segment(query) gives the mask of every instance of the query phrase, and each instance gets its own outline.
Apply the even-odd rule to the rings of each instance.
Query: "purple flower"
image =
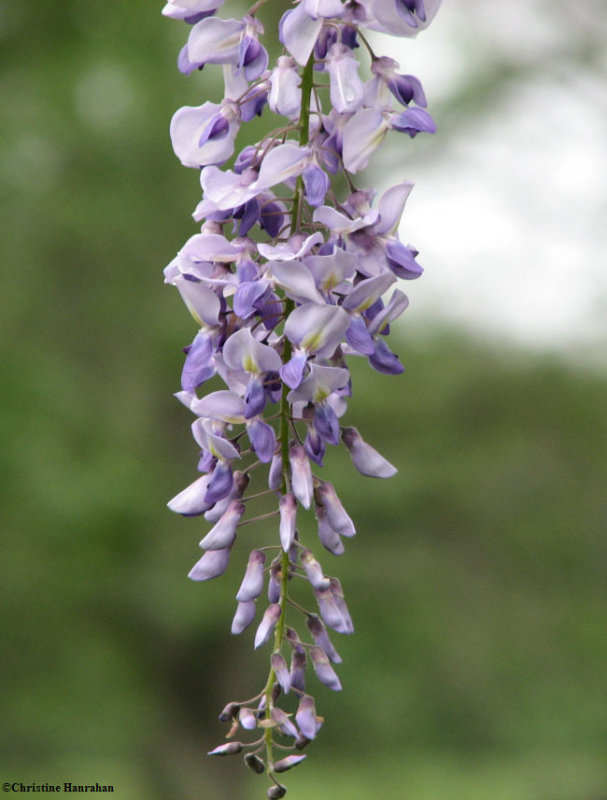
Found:
[[[165,282],[176,287],[196,324],[185,352],[178,399],[195,417],[192,427],[199,477],[167,503],[170,509],[184,516],[203,515],[210,528],[199,543],[205,552],[188,574],[193,581],[206,581],[225,573],[241,527],[250,524],[254,542],[263,524],[270,540],[251,552],[238,590],[231,631],[238,635],[253,623],[267,577],[267,605],[254,633],[254,650],[270,643],[270,670],[264,687],[252,700],[228,703],[219,720],[230,723],[229,740],[239,728],[258,737],[249,743],[230,741],[210,751],[210,755],[229,755],[251,747],[243,761],[254,773],[269,773],[268,798],[284,797],[286,790],[275,778],[306,759],[295,752],[273,761],[280,735],[290,737],[299,751],[317,736],[322,723],[311,695],[305,692],[307,667],[332,691],[342,689],[333,665],[342,661],[326,629],[350,635],[354,628],[339,579],[326,575],[308,540],[308,525],[296,516],[314,507],[320,544],[332,555],[344,554],[343,538],[355,535],[355,527],[332,484],[312,472],[323,465],[327,445],[346,446],[356,469],[364,475],[386,479],[397,470],[350,426],[342,425],[352,393],[350,357],[362,354],[374,370],[398,375],[404,368],[386,342],[392,324],[408,306],[407,296],[393,286],[398,279],[413,280],[422,274],[415,248],[400,241],[398,228],[412,184],[403,180],[376,197],[375,189],[354,186],[353,174],[364,170],[390,130],[414,136],[435,130],[421,83],[415,76],[400,73],[397,62],[371,53],[363,28],[410,37],[429,25],[441,0],[299,0],[282,15],[277,32],[284,51],[271,65],[254,5],[243,19],[216,16],[224,0],[168,0],[161,13],[189,24],[187,43],[179,52],[178,67],[184,73],[223,74],[224,98],[178,109],[171,120],[170,134],[175,154],[185,166],[199,169],[202,195],[192,215],[201,230],[190,237],[164,271]],[[249,140],[234,154],[236,137],[256,115],[283,117],[257,143]],[[306,611],[307,602],[291,597],[296,584],[314,595],[319,614]],[[248,494],[249,478],[266,468],[268,489]],[[282,695],[292,692],[299,698],[294,716],[281,708]],[[223,166],[235,154],[232,169]]]

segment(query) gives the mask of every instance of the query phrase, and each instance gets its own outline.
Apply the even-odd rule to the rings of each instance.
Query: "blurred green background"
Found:
[[[0,177],[3,266],[1,356],[2,689],[1,780],[114,784],[116,796],[131,800],[265,797],[265,782],[234,761],[208,759],[204,753],[221,742],[225,730],[215,719],[226,701],[255,693],[265,678],[267,653],[253,653],[251,630],[236,639],[229,634],[235,594],[249,547],[241,547],[224,578],[202,585],[186,580],[207,523],[171,515],[164,504],[196,475],[189,413],[176,401],[182,353],[195,330],[176,293],[163,285],[161,270],[195,228],[189,216],[200,195],[195,173],[180,166],[171,152],[167,129],[174,109],[220,93],[212,75],[182,77],[174,66],[186,29],[160,16],[161,2],[69,0],[60,3],[0,2]],[[406,375],[388,379],[354,363],[355,393],[347,420],[400,468],[396,479],[374,482],[355,473],[344,453],[332,452],[326,467],[360,532],[340,560],[319,554],[326,571],[340,575],[358,633],[334,640],[345,662],[338,668],[345,692],[336,695],[318,685],[317,706],[327,720],[306,764],[288,775],[289,797],[355,800],[377,796],[419,800],[599,800],[607,799],[606,586],[607,375],[556,356],[534,355],[435,326],[414,314],[402,320],[399,349]],[[447,131],[458,123],[457,108],[432,109]]]

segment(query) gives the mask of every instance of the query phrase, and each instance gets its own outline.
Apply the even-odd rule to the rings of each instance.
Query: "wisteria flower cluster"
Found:
[[[297,519],[305,510],[314,514],[320,545],[335,556],[344,553],[344,539],[354,536],[355,527],[331,483],[319,476],[327,446],[346,445],[356,469],[365,476],[388,478],[397,470],[352,428],[341,424],[351,392],[348,357],[363,357],[380,373],[399,374],[404,367],[385,341],[391,324],[408,306],[407,296],[396,286],[397,279],[412,280],[421,274],[416,250],[398,239],[398,224],[413,184],[403,180],[375,199],[375,191],[356,187],[353,177],[365,167],[390,130],[412,137],[435,129],[419,79],[400,72],[394,59],[376,56],[367,39],[369,30],[412,38],[432,21],[441,0],[301,0],[284,11],[277,30],[282,52],[273,67],[261,39],[264,31],[256,13],[267,0],[259,0],[243,18],[222,18],[216,13],[225,0],[169,0],[162,13],[190,25],[188,39],[177,60],[184,75],[221,64],[225,87],[224,100],[178,109],[169,125],[173,148],[183,165],[199,170],[203,197],[192,215],[202,228],[187,241],[165,270],[165,280],[176,287],[199,328],[186,352],[178,397],[195,416],[191,431],[200,450],[197,479],[168,503],[170,509],[185,516],[203,515],[211,527],[199,543],[204,553],[188,574],[193,581],[205,581],[224,574],[241,527],[261,519],[272,537],[268,545],[253,549],[237,593],[231,632],[238,635],[255,622],[254,649],[270,643],[269,675],[256,697],[228,703],[218,718],[230,725],[226,742],[211,750],[211,756],[244,753],[244,763],[254,772],[269,775],[268,799],[287,794],[278,776],[306,759],[301,750],[316,737],[322,724],[309,684],[310,674],[333,691],[342,689],[335,667],[341,660],[327,632],[353,633],[353,626],[339,579],[326,575],[310,544],[301,540]],[[234,154],[240,127],[267,110],[281,118],[273,131]],[[252,501],[261,494],[276,495],[277,508],[257,517],[248,513]],[[246,495],[252,469],[267,466],[267,490]],[[294,596],[293,586],[308,582],[314,610],[307,610]],[[199,388],[217,375],[225,387],[205,394]]]

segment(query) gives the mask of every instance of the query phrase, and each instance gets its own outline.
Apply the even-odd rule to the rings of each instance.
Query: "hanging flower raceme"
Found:
[[[165,282],[175,285],[197,325],[185,355],[178,398],[195,416],[191,431],[199,448],[198,477],[167,504],[182,516],[203,516],[208,525],[199,544],[204,553],[188,574],[193,581],[207,581],[228,571],[232,551],[262,519],[269,541],[253,547],[236,594],[231,632],[238,635],[253,625],[252,649],[270,648],[268,679],[255,698],[229,702],[218,718],[230,723],[229,742],[210,750],[210,756],[243,753],[244,763],[255,773],[269,775],[268,798],[284,797],[286,789],[276,776],[300,764],[306,755],[280,752],[303,748],[319,734],[323,720],[315,713],[314,680],[337,692],[342,686],[334,666],[342,661],[326,630],[349,635],[354,629],[339,579],[325,573],[312,542],[301,540],[298,522],[306,512],[315,516],[319,543],[331,556],[341,555],[356,530],[332,483],[317,474],[328,448],[346,445],[355,468],[364,476],[388,479],[397,470],[352,427],[341,425],[352,389],[347,359],[363,355],[374,369],[392,375],[403,371],[402,363],[385,342],[392,323],[408,306],[407,296],[393,284],[422,275],[415,248],[399,240],[398,227],[412,184],[402,179],[374,201],[375,191],[355,186],[355,179],[391,131],[412,137],[435,129],[419,79],[404,73],[393,59],[373,54],[367,38],[371,30],[410,38],[429,25],[441,0],[363,0],[351,5],[338,0],[301,0],[284,12],[275,35],[285,49],[272,66],[261,40],[265,30],[254,14],[264,0],[257,2],[241,20],[217,16],[224,0],[169,0],[162,13],[189,25],[187,40],[177,60],[184,75],[221,69],[225,87],[223,100],[178,109],[169,128],[175,153],[183,165],[200,169],[201,199],[192,216],[202,225],[165,269]],[[254,116],[276,114],[276,129],[235,154],[236,136]],[[346,174],[349,194],[339,197],[331,176]],[[293,598],[295,584],[308,584],[308,601]],[[256,514],[250,507],[263,497],[274,504]],[[211,379],[224,387],[205,393],[203,386]],[[268,477],[258,478],[265,463]]]

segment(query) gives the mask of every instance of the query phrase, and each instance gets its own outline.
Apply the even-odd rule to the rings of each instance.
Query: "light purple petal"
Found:
[[[395,289],[387,306],[375,315],[369,325],[369,331],[374,335],[385,330],[388,324],[402,314],[409,307],[409,300],[407,296],[398,289]]]
[[[382,142],[389,128],[389,124],[385,121],[381,113],[374,108],[368,108],[357,111],[344,127],[342,137],[343,166],[349,171],[355,173],[366,167],[372,154]]]
[[[229,548],[207,551],[189,572],[188,576],[191,580],[198,581],[205,581],[219,576],[223,574],[227,568],[229,562],[230,552]]]
[[[292,142],[274,147],[263,159],[260,169],[258,178],[249,188],[257,194],[261,192],[300,174],[306,165],[309,155],[309,148],[301,147]]]
[[[256,632],[254,643],[254,650],[266,643],[275,629],[281,614],[281,608],[279,604],[273,603],[265,611],[261,622]]]
[[[264,579],[264,568],[266,559],[265,552],[258,550],[253,550],[250,554],[246,571],[236,597],[239,602],[245,602],[255,600],[261,593],[263,589]]]
[[[324,201],[327,193],[330,187],[330,181],[326,173],[318,166],[314,164],[310,164],[303,171],[302,176],[306,200],[309,205],[313,207],[320,206]]]
[[[316,353],[321,357],[330,357],[335,351],[350,323],[348,314],[339,306],[319,305],[307,303],[295,309],[286,321],[284,331],[286,336],[293,344],[310,353]]]
[[[353,113],[360,107],[364,94],[363,84],[358,74],[359,63],[350,49],[337,41],[328,51],[325,63],[325,67],[329,75],[330,83],[330,97],[332,107],[339,113]]]
[[[354,465],[361,474],[372,477],[383,478],[388,478],[396,474],[397,469],[372,447],[363,440],[356,428],[352,427],[342,429],[342,438],[350,453]]]
[[[374,232],[378,235],[393,235],[397,229],[408,197],[414,185],[412,182],[406,181],[390,188],[381,197],[378,204],[379,220],[374,227]]]
[[[211,16],[200,21],[191,30],[188,40],[189,59],[200,64],[209,63],[221,64],[238,62],[241,36],[246,24],[242,20],[232,19],[225,20],[215,16]]]
[[[252,448],[261,462],[266,463],[271,461],[274,455],[276,448],[276,438],[274,430],[271,426],[259,419],[251,420],[247,425],[247,431]]]
[[[232,546],[236,537],[236,529],[245,510],[245,506],[240,500],[231,500],[227,509],[219,520],[209,532],[201,541],[199,545],[202,549],[209,550],[215,550],[229,548]]]
[[[315,672],[319,680],[333,690],[338,692],[342,688],[338,677],[330,663],[329,659],[323,650],[317,646],[310,647],[310,655]]]
[[[168,502],[168,506],[170,510],[185,516],[196,516],[202,514],[212,505],[204,500],[210,479],[210,475],[203,475],[191,484]]]
[[[313,483],[310,465],[308,457],[303,446],[298,445],[290,448],[289,457],[291,472],[291,483],[293,494],[300,504],[306,509],[310,508],[313,494]]]
[[[289,298],[302,302],[308,301],[322,305],[326,302],[317,290],[313,275],[303,263],[295,261],[271,261],[268,266],[276,284],[283,289]]]
[[[251,624],[255,617],[256,609],[255,601],[244,601],[238,603],[231,627],[231,633],[237,635],[241,633]]]
[[[294,540],[296,527],[296,515],[297,505],[294,495],[290,494],[282,495],[279,501],[280,520],[279,531],[280,539],[283,551],[288,552],[292,545]]]
[[[243,328],[231,335],[226,341],[223,348],[223,358],[227,366],[236,370],[243,370],[251,374],[259,374],[264,372],[273,371],[277,372],[281,366],[281,359],[277,352],[271,347],[260,342],[255,339],[248,328]]]
[[[322,481],[316,490],[316,495],[319,502],[325,509],[330,526],[342,536],[350,537],[355,535],[355,528],[351,519],[347,513],[338,497],[332,484],[328,482]]]
[[[201,399],[196,398],[191,405],[191,410],[196,414],[201,417],[218,420],[228,423],[238,424],[244,422],[244,400],[234,392],[226,390],[218,390],[207,395]]]
[[[320,16],[314,20],[306,11],[302,3],[293,9],[286,12],[280,22],[281,41],[289,52],[302,67],[306,64],[312,52],[323,25],[323,20]]]

